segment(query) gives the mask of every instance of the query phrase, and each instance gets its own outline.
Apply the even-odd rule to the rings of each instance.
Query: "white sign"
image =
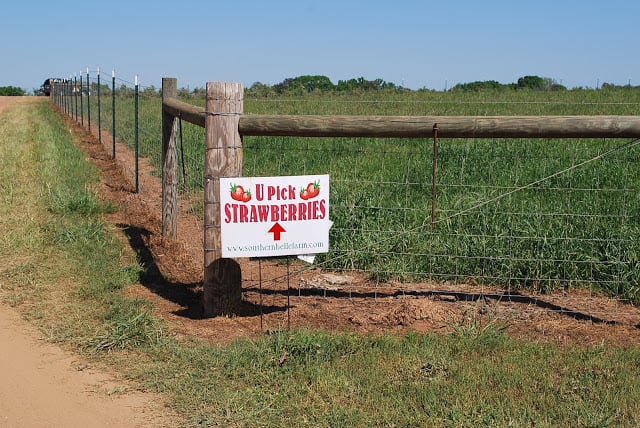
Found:
[[[261,257],[326,253],[329,248],[329,231],[331,224],[329,217],[329,175],[308,176],[258,177],[220,178],[221,229],[222,257]]]

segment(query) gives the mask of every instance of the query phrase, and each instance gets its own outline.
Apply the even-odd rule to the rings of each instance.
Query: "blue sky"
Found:
[[[604,82],[640,85],[640,2],[627,0],[588,1],[556,0],[520,1],[404,0],[382,1],[318,0],[148,1],[45,1],[23,0],[3,2],[0,6],[0,86],[18,86],[30,91],[48,77],[68,77],[89,67],[94,79],[98,65],[109,78],[113,68],[118,78],[131,82],[138,73],[141,85],[160,87],[162,77],[177,77],[179,87],[204,87],[207,81],[239,81],[248,86],[255,82],[275,84],[286,78],[309,74],[327,75],[333,82],[362,76],[370,80],[379,78],[414,89],[425,87],[440,90],[457,84],[479,80],[495,80],[508,84],[527,74],[549,77],[568,87],[593,87]]]

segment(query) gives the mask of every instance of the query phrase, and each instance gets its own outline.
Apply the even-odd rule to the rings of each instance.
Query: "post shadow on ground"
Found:
[[[167,300],[177,304],[183,308],[174,312],[176,315],[191,319],[201,319],[206,318],[203,310],[201,284],[197,282],[188,283],[172,281],[163,275],[155,259],[151,250],[146,243],[151,234],[148,229],[121,223],[117,225],[125,234],[131,247],[136,253],[142,269],[138,279],[140,283],[150,291]],[[288,307],[275,305],[269,306],[261,306],[243,300],[236,311],[235,316],[245,317],[276,312],[286,311]]]
[[[145,244],[152,233],[145,228],[124,224],[118,224],[127,237],[130,245],[138,255],[139,262],[143,269],[139,276],[140,283],[152,292],[169,301],[176,303],[184,308],[173,312],[177,315],[192,319],[201,319],[205,318],[202,301],[201,282],[187,283],[171,281],[164,276],[158,266],[149,247]],[[374,292],[304,289],[299,289],[297,293],[301,296],[314,296],[322,293],[328,297],[359,298],[371,298],[385,296],[391,297],[400,295],[415,296],[452,296],[461,301],[476,301],[484,299],[533,305],[582,321],[589,321],[599,324],[615,325],[620,323],[614,320],[608,320],[586,313],[568,308],[534,297],[512,291],[508,293],[477,293],[429,290],[401,290],[388,293],[378,291]],[[236,309],[235,316],[246,317],[287,311],[287,305],[262,306],[243,300]],[[281,294],[285,296],[286,290],[280,290],[258,289],[253,287],[242,290],[246,292],[258,292],[266,295]],[[640,324],[635,326],[640,329]]]

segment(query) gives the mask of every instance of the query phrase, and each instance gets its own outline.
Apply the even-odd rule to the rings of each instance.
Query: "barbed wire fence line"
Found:
[[[607,292],[621,300],[637,302],[640,297],[640,219],[638,141],[553,139],[491,139],[441,140],[438,148],[437,217],[433,228],[430,221],[431,170],[433,155],[431,143],[422,139],[244,137],[244,176],[261,176],[330,174],[332,183],[330,253],[317,256],[313,266],[296,261],[288,275],[312,274],[319,268],[357,277],[346,289],[350,297],[390,289],[394,294],[438,289],[444,283],[469,283],[487,287],[488,294],[498,287],[506,290],[501,299],[518,299],[524,289],[533,294],[584,287],[596,293]],[[161,171],[161,103],[156,89],[117,78],[102,87],[93,79],[84,79],[88,89],[78,115],[77,91],[60,103],[68,114],[106,130],[124,144],[132,148],[137,132],[140,156],[148,158],[157,171]],[[246,114],[269,112],[288,114],[359,114],[381,106],[385,114],[429,114],[437,108],[486,114],[512,109],[541,111],[578,110],[585,114],[635,114],[640,113],[640,102],[543,101],[423,100],[380,99],[330,100],[312,98],[288,100],[245,99]],[[193,214],[202,216],[204,129],[181,120],[179,149],[181,206]],[[259,282],[266,287],[286,280],[281,274],[267,279],[251,268],[243,281],[249,289]],[[112,96],[115,101],[98,104],[97,89],[103,96]],[[283,261],[261,261],[267,264],[282,268]],[[134,130],[136,108],[140,111],[138,130]],[[327,290],[317,289],[317,294],[326,296]],[[302,294],[300,282],[295,284],[298,294]]]

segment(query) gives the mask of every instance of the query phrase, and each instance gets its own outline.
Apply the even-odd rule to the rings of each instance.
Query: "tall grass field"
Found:
[[[248,137],[244,139],[244,176],[331,174],[331,213],[330,252],[316,259],[322,268],[362,272],[375,281],[453,280],[545,291],[584,286],[636,302],[640,301],[640,247],[639,146],[627,139],[440,139],[438,150],[436,225],[430,227],[433,145],[429,139],[310,138]],[[578,90],[554,92],[505,90],[484,92],[386,92],[351,94],[316,94],[263,98],[246,96],[244,114],[451,115],[640,115],[640,88],[611,88],[604,90]],[[180,156],[184,192],[202,192],[204,129],[182,123]],[[160,172],[161,152],[161,102],[157,93],[146,91],[140,97],[140,154],[150,157]],[[116,106],[116,135],[124,141],[133,145],[133,96],[118,96]],[[103,128],[112,129],[110,96],[102,104]],[[204,100],[190,97],[187,102],[203,106]],[[95,123],[96,96],[92,100]]]

